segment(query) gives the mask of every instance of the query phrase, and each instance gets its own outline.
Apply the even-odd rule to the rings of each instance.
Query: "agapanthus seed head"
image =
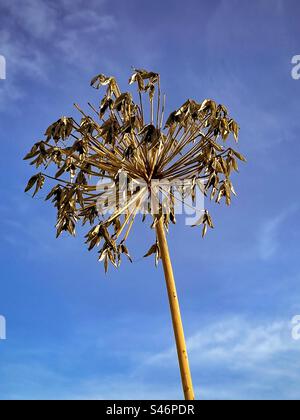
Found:
[[[77,222],[90,223],[92,228],[85,237],[90,250],[99,246],[99,260],[104,262],[106,272],[110,262],[118,268],[123,254],[132,262],[126,243],[136,217],[142,208],[144,214],[150,214],[153,218],[153,228],[162,217],[166,228],[175,223],[176,191],[180,191],[181,196],[195,198],[197,189],[218,203],[224,198],[228,206],[235,191],[230,179],[232,171],[238,171],[237,160],[245,161],[244,157],[231,147],[226,147],[226,142],[231,134],[238,142],[239,126],[229,115],[226,107],[208,99],[199,103],[194,100],[188,100],[178,109],[170,113],[164,123],[165,107],[165,95],[162,99],[159,74],[135,68],[128,84],[136,85],[137,95],[121,91],[115,78],[100,74],[91,80],[91,86],[105,91],[98,108],[88,103],[90,111],[84,111],[76,104],[75,106],[81,115],[80,120],[64,116],[49,126],[45,133],[45,139],[35,144],[25,158],[37,167],[42,167],[43,171],[32,177],[26,188],[26,192],[34,188],[34,196],[43,187],[46,179],[57,182],[45,199],[51,200],[57,210],[57,236],[66,231],[74,235]],[[203,237],[208,227],[213,228],[212,216],[206,211],[196,225],[203,225]],[[157,241],[145,256],[156,254],[156,263],[160,259]],[[157,205],[144,204],[152,193]],[[166,180],[171,187],[166,189],[162,186]],[[184,187],[177,181],[189,181]],[[153,179],[160,182],[153,187]],[[126,180],[121,181],[122,175],[126,174]]]

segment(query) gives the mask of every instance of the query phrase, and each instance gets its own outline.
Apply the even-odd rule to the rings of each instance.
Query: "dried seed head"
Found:
[[[78,121],[70,117],[62,117],[46,129],[45,140],[35,144],[25,158],[37,167],[54,168],[53,175],[40,173],[31,178],[26,188],[26,192],[34,188],[34,195],[43,187],[46,177],[57,182],[47,197],[57,209],[57,236],[66,231],[74,236],[76,223],[81,221],[84,226],[88,221],[93,227],[86,236],[89,249],[101,246],[98,260],[103,261],[106,271],[110,263],[118,268],[123,253],[132,262],[128,249],[125,244],[139,210],[150,213],[154,217],[153,228],[162,216],[167,229],[170,223],[176,224],[175,209],[176,189],[185,197],[190,197],[195,201],[196,191],[200,186],[199,179],[204,181],[203,192],[218,203],[224,198],[228,206],[235,191],[230,179],[232,170],[238,171],[237,160],[246,161],[243,155],[229,147],[223,147],[230,134],[238,141],[239,126],[229,115],[226,107],[208,99],[200,103],[190,99],[168,116],[163,130],[165,103],[161,101],[160,78],[158,73],[135,69],[128,83],[137,86],[138,99],[135,103],[132,93],[121,91],[114,77],[110,77],[100,74],[91,80],[91,87],[105,90],[98,109],[90,104],[92,116],[75,105],[82,118]],[[144,200],[152,190],[152,179],[165,180],[171,183],[178,179],[192,181],[189,188],[172,186],[168,191],[158,186],[155,192],[162,193],[155,210],[150,206],[145,207]],[[206,211],[196,225],[203,225],[203,237],[208,227],[213,228],[211,216]],[[161,255],[156,242],[145,256],[155,254],[157,263]],[[125,188],[128,198],[126,202],[119,199]],[[126,174],[127,180],[125,184],[119,179],[122,173]],[[133,189],[138,179],[145,183]],[[101,192],[97,186],[101,182]]]

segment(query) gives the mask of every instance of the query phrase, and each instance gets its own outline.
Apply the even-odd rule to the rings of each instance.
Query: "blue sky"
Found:
[[[298,196],[300,81],[291,79],[292,57],[300,53],[299,4],[298,0],[222,0],[152,1],[60,0],[55,2],[36,0],[0,0],[0,54],[6,57],[8,79],[0,81],[1,170],[0,233],[0,314],[7,318],[7,341],[0,341],[0,399],[114,399],[181,398],[182,394],[162,269],[155,269],[152,262],[140,258],[153,242],[153,231],[137,224],[131,239],[131,250],[137,261],[133,266],[124,262],[120,270],[105,275],[94,254],[87,252],[82,237],[55,239],[55,211],[41,199],[32,199],[22,191],[32,170],[21,159],[33,143],[42,138],[45,128],[62,115],[73,113],[72,103],[98,102],[98,93],[89,88],[89,81],[96,74],[116,75],[125,90],[131,65],[160,72],[170,112],[189,98],[199,101],[209,97],[227,105],[241,127],[240,149],[249,161],[234,179],[238,197],[230,208],[223,206],[211,208],[216,227],[203,242],[200,232],[185,226],[182,221],[170,232],[169,239],[190,353],[190,360],[197,399],[300,399],[300,343],[291,339],[291,318],[300,313],[299,236],[300,205]]]

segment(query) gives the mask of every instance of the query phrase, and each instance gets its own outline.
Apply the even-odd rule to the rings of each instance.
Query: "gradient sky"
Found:
[[[181,398],[182,394],[162,268],[155,269],[153,261],[140,259],[153,242],[154,232],[138,224],[130,239],[131,250],[137,262],[132,265],[124,261],[120,271],[111,270],[106,277],[94,253],[88,253],[81,237],[55,239],[55,210],[43,201],[44,191],[36,200],[23,193],[28,177],[34,172],[21,160],[31,145],[42,137],[46,127],[62,115],[73,113],[72,102],[85,105],[90,99],[96,104],[100,94],[89,87],[90,78],[99,73],[116,76],[124,90],[133,65],[160,72],[170,113],[189,97],[199,101],[209,97],[228,106],[232,115],[241,125],[240,150],[249,159],[234,180],[238,196],[231,207],[215,206],[211,210],[217,228],[202,241],[200,230],[185,227],[182,219],[170,233],[169,239],[190,353],[190,360],[197,399],[300,399],[300,342],[291,339],[291,318],[300,313],[299,240],[300,212],[297,175],[300,156],[300,81],[291,79],[292,57],[300,53],[300,3],[296,0],[221,0],[153,1],[59,0],[0,0],[0,55],[6,56],[7,80],[0,80],[1,173],[0,230],[0,314],[7,318],[7,341],[0,341],[0,399],[146,399]]]

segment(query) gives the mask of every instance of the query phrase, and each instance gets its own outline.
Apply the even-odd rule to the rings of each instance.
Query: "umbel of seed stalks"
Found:
[[[104,262],[106,271],[110,262],[118,268],[123,253],[131,260],[126,244],[127,239],[144,200],[149,194],[152,179],[172,181],[177,180],[191,180],[190,186],[185,189],[184,198],[195,197],[197,188],[205,187],[203,192],[218,203],[224,198],[228,206],[231,201],[231,195],[235,193],[230,178],[232,171],[238,171],[237,160],[245,161],[244,156],[225,144],[231,134],[237,143],[239,129],[238,125],[228,114],[226,107],[208,99],[201,102],[189,99],[180,107],[169,115],[164,122],[166,97],[161,95],[159,74],[143,70],[135,70],[129,81],[129,85],[136,85],[135,94],[128,92],[122,92],[114,77],[107,77],[101,74],[95,77],[91,83],[94,88],[104,90],[104,95],[98,108],[88,103],[88,110],[83,111],[79,106],[74,104],[82,117],[77,121],[72,117],[63,117],[55,122],[46,130],[45,139],[35,144],[25,158],[33,165],[44,169],[29,180],[26,191],[34,189],[33,196],[43,187],[46,178],[55,184],[46,199],[52,201],[57,210],[57,237],[65,230],[74,236],[76,223],[80,222],[84,225],[88,223],[92,226],[86,237],[89,250],[99,246],[99,259]],[[118,177],[121,172],[125,173],[129,181],[145,180],[145,186],[135,191],[127,190],[128,200],[121,209],[115,197],[115,188],[111,188],[110,213],[101,214],[102,197],[103,192],[98,190],[97,185],[102,180],[107,186],[106,202],[111,186],[119,188]],[[162,217],[167,230],[170,222],[175,223],[176,185],[168,191],[161,186],[157,187],[160,193],[159,212],[153,215],[153,228]],[[210,214],[206,210],[197,225],[203,225],[203,237],[213,224]],[[155,254],[157,262],[160,257],[158,244],[154,243],[145,256]]]

